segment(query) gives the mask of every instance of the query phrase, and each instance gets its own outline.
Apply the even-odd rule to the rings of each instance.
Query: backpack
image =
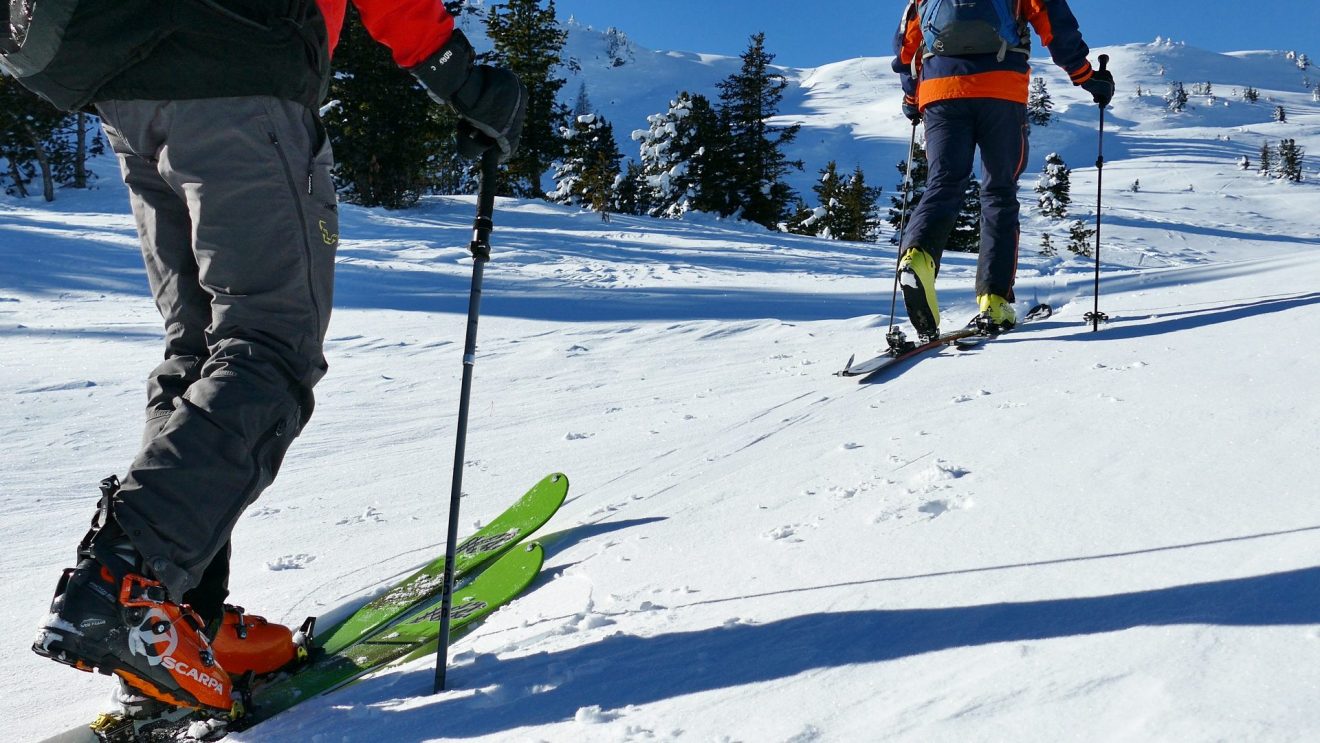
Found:
[[[1017,14],[1018,0],[920,0],[920,25],[926,49],[925,56],[958,56],[995,53],[1002,62],[1009,50],[1030,55],[1030,38],[1025,23]]]
[[[16,78],[19,83],[65,112],[79,110],[95,99],[102,89],[148,57],[164,41],[174,35],[191,34],[190,41],[215,47],[254,50],[248,67],[238,70],[213,70],[211,78],[191,70],[201,94],[231,74],[246,74],[246,87],[267,94],[302,100],[300,82],[307,67],[322,77],[321,88],[329,83],[329,64],[324,25],[314,0],[37,0],[0,0],[0,71]],[[183,75],[179,70],[151,69],[148,74]],[[305,102],[315,107],[319,90],[309,90]]]
[[[0,69],[63,111],[72,111],[84,107],[104,83],[143,58],[163,39],[176,29],[176,3],[153,0],[0,0]]]

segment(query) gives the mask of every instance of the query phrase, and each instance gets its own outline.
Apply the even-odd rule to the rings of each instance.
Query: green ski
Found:
[[[503,554],[547,522],[564,502],[568,491],[568,478],[561,472],[546,477],[530,489],[523,497],[495,519],[459,544],[456,554],[456,579],[461,580],[478,568]],[[428,599],[439,596],[443,588],[444,559],[443,555],[393,587],[386,593],[370,602],[339,624],[318,636],[315,645],[326,653],[333,653],[380,630]]]
[[[434,651],[438,636],[441,599],[438,595],[423,603],[398,621],[368,637],[346,645],[335,652],[314,654],[311,662],[290,676],[260,687],[253,694],[253,708],[240,724],[245,728],[315,696],[339,688],[397,661],[412,659]],[[544,551],[539,543],[531,542],[502,556],[466,585],[455,590],[452,612],[451,629],[457,633],[469,628],[514,598],[535,579],[544,561]]]

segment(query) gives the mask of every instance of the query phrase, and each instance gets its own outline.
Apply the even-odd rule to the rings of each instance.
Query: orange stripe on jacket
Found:
[[[1010,71],[992,71],[971,75],[926,79],[920,81],[919,98],[922,109],[941,100],[968,98],[993,98],[1026,104],[1028,99],[1029,74]]]

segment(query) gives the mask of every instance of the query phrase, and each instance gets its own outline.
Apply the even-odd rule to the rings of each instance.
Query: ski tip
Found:
[[[853,365],[856,357],[854,353],[849,358],[843,369],[835,373],[836,376],[847,376]]]

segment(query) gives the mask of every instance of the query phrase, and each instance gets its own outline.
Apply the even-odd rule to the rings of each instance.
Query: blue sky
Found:
[[[614,25],[624,30],[639,44],[651,48],[734,54],[746,49],[747,37],[757,31],[766,31],[768,46],[781,65],[810,66],[852,57],[886,55],[905,0],[669,0],[665,2],[638,2],[630,0],[555,0],[560,17],[576,16],[580,22],[602,28]],[[1320,0],[1276,0],[1266,3],[1237,0],[1070,0],[1089,44],[1093,46],[1150,41],[1159,35],[1213,51],[1268,49],[1297,50],[1320,60]]]

